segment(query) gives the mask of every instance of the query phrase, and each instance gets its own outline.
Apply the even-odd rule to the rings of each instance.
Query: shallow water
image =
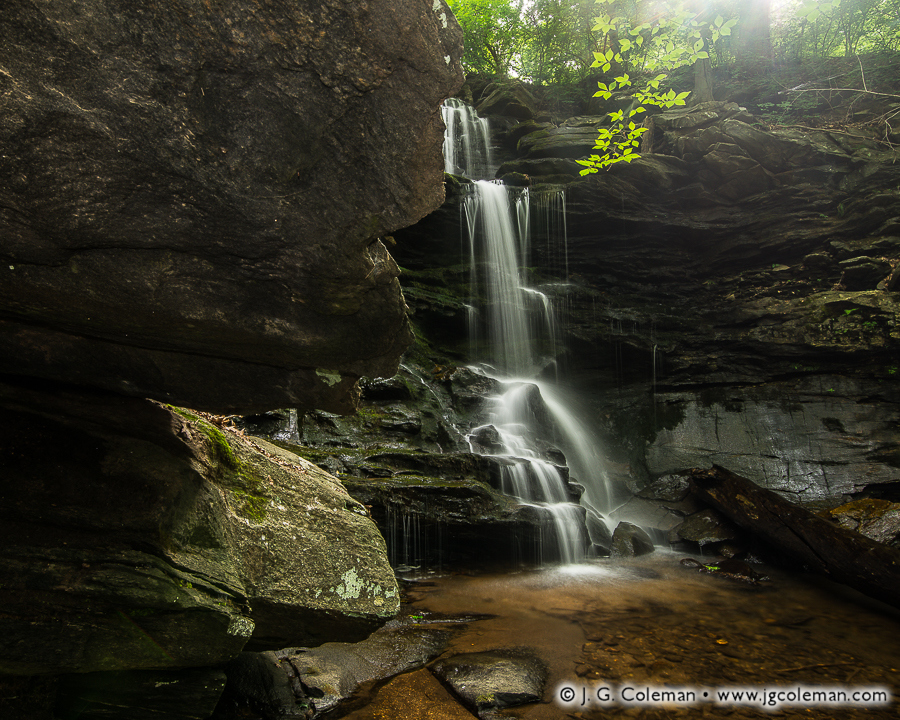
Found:
[[[543,702],[500,711],[497,717],[542,718],[619,716],[657,718],[705,715],[711,717],[801,717],[900,718],[900,705],[824,707],[802,699],[761,710],[759,704],[716,703],[715,692],[728,688],[792,691],[827,687],[851,691],[876,688],[897,697],[900,686],[900,612],[830,582],[766,568],[771,580],[756,586],[706,574],[679,565],[683,555],[664,551],[631,560],[603,560],[583,565],[504,575],[448,575],[415,581],[407,590],[406,613],[436,622],[447,616],[488,615],[465,625],[444,654],[519,647],[533,648],[550,669]],[[696,697],[639,706],[632,698],[644,689],[675,687],[694,691]],[[369,712],[379,717],[377,693]],[[575,700],[565,705],[560,697],[568,692]]]

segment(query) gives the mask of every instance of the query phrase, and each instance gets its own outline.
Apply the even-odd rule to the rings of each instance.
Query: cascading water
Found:
[[[468,437],[472,451],[504,457],[503,490],[524,502],[540,506],[553,520],[556,558],[570,564],[584,559],[588,542],[584,513],[606,513],[610,505],[602,463],[590,434],[568,409],[561,390],[538,375],[555,366],[562,347],[558,313],[549,295],[529,286],[523,269],[529,265],[531,230],[536,224],[549,244],[544,253],[559,270],[564,283],[568,273],[565,246],[564,192],[559,188],[533,195],[528,188],[511,188],[495,182],[475,180],[461,207],[467,229],[471,292],[470,335],[473,358],[484,373],[502,382],[506,391],[491,400],[489,423],[472,430]],[[586,487],[582,506],[573,501],[573,490],[566,480],[569,468]],[[445,152],[460,147],[458,125],[448,122]],[[466,157],[465,173],[470,177],[491,162]],[[465,110],[466,122],[481,125],[473,110]],[[460,172],[459,155],[453,155],[446,164]],[[450,104],[456,124],[459,100]],[[569,462],[560,461],[558,447]],[[482,146],[489,151],[487,139]]]
[[[445,172],[473,178],[488,177],[493,173],[493,162],[490,144],[489,124],[486,118],[479,118],[474,109],[463,101],[455,98],[450,98],[442,105],[442,117],[446,126],[443,148],[445,163]]]

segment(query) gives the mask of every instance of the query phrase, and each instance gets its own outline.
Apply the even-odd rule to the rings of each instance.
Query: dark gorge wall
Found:
[[[394,263],[378,238],[423,216],[441,203],[441,100],[458,88],[460,33],[446,7],[419,0],[398,3],[290,2],[205,4],[200,2],[5,3],[0,23],[3,38],[0,113],[0,224],[4,281],[0,286],[0,372],[66,381],[208,409],[247,410],[289,406],[350,408],[355,380],[362,375],[391,375],[410,338]]]
[[[242,650],[358,639],[396,613],[400,597],[381,536],[365,509],[330,475],[277,447],[246,438],[196,410],[253,412],[282,406],[353,412],[361,376],[392,376],[411,337],[396,266],[380,238],[436,209],[442,201],[440,101],[461,86],[461,33],[445,4],[428,0],[392,2],[28,2],[11,0],[0,11],[0,343],[0,606],[0,714],[5,718],[102,717],[206,718],[214,710],[225,680],[222,667]]]

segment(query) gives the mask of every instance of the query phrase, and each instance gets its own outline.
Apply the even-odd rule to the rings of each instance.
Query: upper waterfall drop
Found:
[[[489,124],[487,118],[480,118],[474,108],[458,98],[448,98],[442,106],[442,117],[446,127],[443,146],[446,173],[460,175],[474,180],[493,177],[494,165],[490,136]]]

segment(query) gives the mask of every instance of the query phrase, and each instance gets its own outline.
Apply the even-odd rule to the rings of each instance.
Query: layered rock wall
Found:
[[[538,265],[534,272],[548,281],[539,289],[558,298],[567,328],[569,352],[558,361],[581,391],[591,420],[604,436],[611,477],[634,493],[661,476],[716,462],[801,502],[832,505],[862,492],[894,497],[900,486],[895,429],[900,414],[897,351],[900,334],[896,271],[900,256],[897,155],[863,127],[840,132],[766,128],[745,109],[732,103],[715,102],[654,115],[652,150],[633,163],[577,181],[579,165],[568,158],[589,152],[567,130],[601,122],[602,117],[582,117],[539,125],[513,117],[496,118],[496,142],[517,145],[522,155],[497,171],[528,174],[537,195],[542,181],[566,182],[569,282],[563,286]],[[451,357],[466,345],[462,330],[447,338],[449,328],[464,328],[469,297],[450,299],[459,277],[459,204],[455,182],[448,181],[448,204],[416,226],[397,234],[399,263],[410,272],[408,295],[414,323],[441,328],[431,335]],[[556,263],[539,234],[532,245],[545,268]],[[652,524],[659,512],[641,506],[642,518]],[[431,262],[445,265],[440,272],[428,269]]]

